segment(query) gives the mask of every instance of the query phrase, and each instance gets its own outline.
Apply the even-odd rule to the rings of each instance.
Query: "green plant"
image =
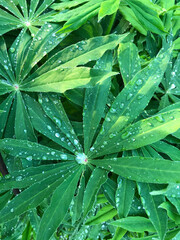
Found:
[[[132,0],[124,0],[90,1],[81,0],[77,1],[63,1],[52,4],[53,1],[46,1],[38,8],[43,10],[48,7],[53,8],[41,17],[35,11],[35,1],[28,1],[26,6],[19,1],[0,1],[1,6],[0,19],[10,14],[3,4],[13,5],[13,15],[16,9],[21,12],[19,5],[23,7],[22,11],[26,21],[32,20],[26,11],[34,6],[32,22],[36,27],[26,27],[13,35],[13,39],[9,39],[9,30],[6,26],[2,33],[6,33],[0,39],[0,129],[1,171],[3,176],[0,182],[0,223],[2,239],[29,239],[114,239],[178,239],[180,219],[180,152],[179,148],[180,138],[180,113],[179,92],[180,56],[177,51],[178,31],[177,27],[179,7],[179,3],[162,1],[156,2]],[[40,24],[36,24],[37,17]],[[65,22],[63,26],[58,23]]]

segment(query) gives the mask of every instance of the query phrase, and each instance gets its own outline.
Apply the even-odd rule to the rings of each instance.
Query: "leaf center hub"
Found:
[[[77,153],[76,156],[76,161],[80,164],[87,164],[88,163],[88,159],[86,155],[83,153]]]

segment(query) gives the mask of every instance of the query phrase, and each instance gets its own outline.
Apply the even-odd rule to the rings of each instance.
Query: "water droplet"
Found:
[[[143,81],[140,79],[136,81],[136,85],[138,86],[142,85]]]
[[[116,136],[115,134],[111,133],[109,136],[110,140],[111,139]]]
[[[74,144],[77,145],[78,145],[78,140],[74,139]]]
[[[121,110],[124,106],[124,103],[121,103],[120,106]]]
[[[62,160],[67,160],[67,155],[65,154],[61,154],[60,156]]]
[[[14,53],[15,52],[15,48],[12,47],[9,49],[11,53]]]
[[[160,115],[156,116],[155,118],[158,122],[163,123],[165,121],[163,117]]]
[[[22,181],[22,176],[17,176],[16,179],[16,181]]]
[[[116,113],[116,109],[112,108],[110,108],[110,112],[112,113]]]
[[[133,94],[131,93],[130,92],[127,96],[127,100],[130,100],[132,98]]]
[[[123,139],[129,138],[128,137],[132,134],[130,132],[126,132],[122,134],[121,137]]]
[[[32,156],[29,156],[25,158],[27,159],[25,160],[32,161]]]
[[[55,121],[58,127],[61,127],[61,122],[58,118],[54,117],[53,118]]]
[[[59,133],[55,133],[55,135],[58,139],[60,136],[60,134]]]
[[[138,101],[139,100],[143,98],[145,96],[141,94],[137,96]]]
[[[4,65],[4,67],[7,71],[9,69],[7,65]]]
[[[48,125],[47,128],[50,130],[52,130],[52,127]]]
[[[108,116],[107,118],[106,116],[105,121],[110,122],[111,120]]]

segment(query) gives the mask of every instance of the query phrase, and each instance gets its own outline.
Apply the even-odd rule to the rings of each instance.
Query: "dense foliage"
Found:
[[[180,103],[179,99],[180,93],[180,37],[180,1],[170,0],[59,0],[0,0],[0,154],[0,239],[47,240],[63,239],[80,240],[110,239],[115,240],[148,240],[157,239],[164,240],[180,240]]]

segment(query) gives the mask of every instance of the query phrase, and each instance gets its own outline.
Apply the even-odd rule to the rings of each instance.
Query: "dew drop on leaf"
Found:
[[[163,123],[165,121],[163,117],[160,115],[158,116],[155,117],[155,118],[158,122]]]

